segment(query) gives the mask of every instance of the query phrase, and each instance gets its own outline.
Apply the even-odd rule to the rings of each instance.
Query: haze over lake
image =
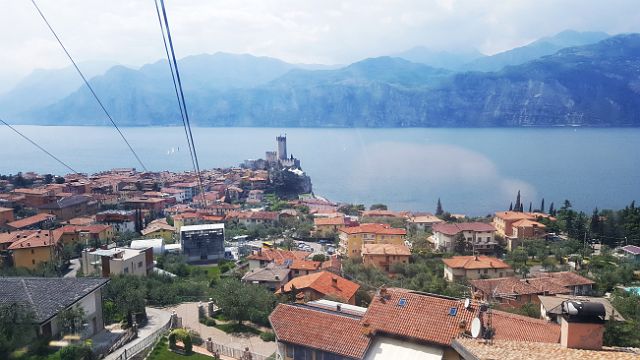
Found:
[[[640,129],[565,128],[487,129],[356,129],[194,128],[194,136],[202,169],[237,165],[245,159],[264,157],[264,151],[275,149],[275,136],[287,133],[289,153],[301,159],[303,169],[311,176],[315,193],[335,201],[371,204],[381,202],[396,210],[413,210],[434,211],[437,198],[441,198],[445,211],[480,215],[506,208],[520,189],[526,210],[531,200],[535,209],[544,196],[547,208],[554,201],[557,209],[565,199],[570,199],[576,208],[590,212],[596,205],[600,208],[621,208],[640,198],[640,152],[638,148]],[[18,129],[79,171],[91,173],[116,167],[140,167],[112,127],[63,127],[17,126]],[[149,169],[183,171],[191,168],[183,127],[138,127],[122,129]],[[0,173],[4,174],[31,171],[65,174],[67,170],[5,127],[0,127]]]

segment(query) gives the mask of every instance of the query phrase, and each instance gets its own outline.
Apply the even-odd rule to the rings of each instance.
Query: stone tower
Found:
[[[286,135],[282,136],[277,136],[276,141],[277,139],[277,156],[279,160],[286,160],[287,158],[286,139]]]

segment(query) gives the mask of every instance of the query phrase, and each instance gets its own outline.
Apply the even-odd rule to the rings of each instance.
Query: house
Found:
[[[563,294],[559,294],[555,296],[539,296],[541,318],[547,320],[556,322],[560,324],[563,313],[562,308],[562,303],[565,301],[576,301],[592,303],[600,303],[604,306],[605,312],[605,321],[613,320],[618,321],[625,321],[624,317],[619,313],[607,299],[599,297],[576,296]]]
[[[538,304],[540,302],[539,297],[545,295],[568,294],[570,290],[554,282],[542,282],[531,279],[522,279],[515,277],[502,277],[504,278],[482,279],[470,280],[469,282],[475,297],[479,298],[487,302],[499,302],[502,307],[519,307],[528,303]]]
[[[32,234],[37,232],[37,230],[23,230],[19,231],[15,231],[4,233],[0,233],[0,251],[8,250],[8,247],[16,241],[29,236]]]
[[[257,284],[262,286],[273,292],[279,289],[287,283],[290,279],[290,271],[287,267],[271,266],[250,270],[241,278],[244,283]]]
[[[633,261],[637,263],[640,263],[640,248],[639,246],[631,245],[627,245],[625,246],[620,248],[620,250],[625,257],[631,261]]]
[[[39,207],[55,201],[56,199],[54,191],[50,189],[40,188],[20,188],[12,191],[12,194],[24,196],[19,202],[23,205],[27,207],[34,208],[39,208]]]
[[[417,230],[422,231],[431,231],[433,225],[444,222],[445,221],[431,214],[425,215],[417,215],[413,216],[408,219],[408,224],[415,226]]]
[[[588,295],[592,293],[595,282],[592,280],[570,271],[564,271],[560,272],[537,273],[532,276],[540,281],[554,282],[569,289],[571,295]]]
[[[437,295],[422,293],[404,289],[387,289],[383,287],[379,289],[367,309],[326,300],[277,305],[269,319],[276,336],[277,348],[277,358],[288,360],[301,358],[332,359],[460,359],[459,355],[453,347],[454,340],[470,332],[472,320],[481,315],[481,303]],[[508,313],[492,309],[491,318],[495,341],[522,341],[546,343],[559,343],[561,338],[560,325],[546,321]]]
[[[255,189],[256,190],[250,190],[247,197],[246,202],[250,204],[257,204],[261,203],[264,199],[264,191]]]
[[[114,231],[123,233],[126,232],[136,232],[136,212],[132,210],[127,211],[123,210],[107,210],[96,214],[96,222],[113,226]]]
[[[7,223],[13,222],[15,220],[14,217],[13,208],[10,208],[0,207],[0,228],[4,227]]]
[[[146,238],[160,238],[164,239],[168,243],[173,243],[176,231],[176,227],[169,225],[166,221],[160,220],[153,220],[145,229],[141,230],[141,234]]]
[[[339,230],[345,227],[345,220],[344,216],[336,216],[334,217],[318,217],[314,218],[314,235],[320,237],[327,237],[338,233]]]
[[[224,259],[225,250],[224,245],[224,224],[204,224],[198,225],[182,226],[180,232],[180,243],[182,247],[182,252],[186,257],[188,262],[194,263],[199,262],[205,263],[218,261]]]
[[[51,231],[36,231],[25,237],[22,237],[11,244],[8,249],[12,254],[13,263],[15,267],[21,267],[29,269],[36,269],[40,264],[57,262],[60,257],[60,253],[62,248],[61,244],[55,241]]]
[[[394,228],[387,224],[368,223],[352,227],[346,227],[339,230],[339,253],[344,256],[351,257],[357,257],[361,256],[362,244],[391,244],[400,245],[404,244],[404,240],[406,235],[406,229]]]
[[[276,291],[276,294],[287,294],[293,291],[299,294],[303,294],[306,301],[310,301],[320,299],[326,297],[330,297],[334,299],[338,299],[342,302],[355,305],[355,295],[360,285],[334,274],[326,271],[323,271],[294,278]]]
[[[136,209],[142,210],[146,210],[159,215],[163,214],[163,210],[168,204],[166,200],[162,198],[155,198],[140,197],[136,198],[129,199],[124,202],[124,208],[129,209],[135,210]]]
[[[184,191],[184,200],[187,201],[191,201],[195,195],[196,196],[199,192],[199,189],[198,182],[193,181],[195,182],[185,182],[175,183],[169,187]]]
[[[320,271],[322,268],[322,262],[317,261],[294,259],[295,260],[285,262],[285,263],[291,271],[291,278],[308,275]]]
[[[295,260],[304,260],[311,254],[304,251],[291,251],[280,249],[263,249],[261,248],[254,252],[246,258],[249,263],[249,269],[252,270],[264,267],[271,263],[278,265],[285,265],[285,263],[290,264]]]
[[[497,244],[494,237],[496,230],[492,225],[479,222],[470,222],[466,223],[437,223],[432,226],[433,236],[429,238],[434,248],[442,251],[451,252],[455,249],[456,239],[461,234],[467,242],[472,245],[476,252],[486,254],[493,253],[494,248]]]
[[[504,238],[521,239],[526,238],[543,237],[545,234],[545,225],[539,222],[538,219],[545,218],[555,222],[555,218],[543,213],[534,212],[532,213],[526,212],[502,211],[500,212],[496,212],[492,223],[496,229],[498,235]]]
[[[52,214],[56,216],[59,221],[66,221],[72,218],[77,217],[82,215],[93,214],[98,210],[98,203],[91,196],[83,195],[72,195],[44,205],[39,207],[39,211],[42,213]]]
[[[173,188],[163,188],[162,187],[161,192],[169,195],[175,198],[177,203],[182,203],[186,201],[187,199],[187,191],[183,189]]]
[[[126,274],[135,275],[146,276],[152,271],[154,266],[153,259],[153,248],[150,247],[145,249],[115,248],[105,250],[101,249],[96,250],[84,249],[82,252],[82,270],[84,274],[97,276],[108,277],[115,275],[122,275]]]
[[[84,311],[84,319],[83,324],[87,324],[80,335],[82,339],[93,336],[104,329],[102,305],[102,288],[108,283],[109,279],[93,278],[40,278],[16,277],[0,277],[0,303],[7,305],[17,304],[29,307],[33,311],[34,321],[37,325],[39,337],[48,338],[59,338],[62,332],[59,315],[62,311],[80,306]]]
[[[49,226],[53,223],[56,218],[55,215],[41,213],[8,223],[6,224],[9,229],[15,230],[38,229]]]
[[[364,265],[374,266],[386,272],[392,271],[394,265],[399,263],[404,264],[408,264],[411,256],[411,252],[407,246],[403,244],[402,245],[388,244],[363,244],[361,252]]]
[[[152,247],[154,255],[165,255],[165,244],[163,238],[156,238],[154,239],[144,239],[132,240],[128,248],[139,250],[147,249]]]
[[[513,271],[510,266],[503,261],[494,257],[482,256],[454,256],[454,257],[443,259],[444,265],[444,276],[449,282],[458,281],[465,279],[474,280],[472,279],[491,278],[504,277],[513,275]]]
[[[97,225],[80,226],[70,225],[66,225],[53,231],[55,240],[60,242],[64,245],[71,245],[77,243],[87,244],[97,246],[111,242],[114,238],[114,233],[112,228],[110,225],[96,224]]]
[[[241,212],[235,211],[227,213],[225,217],[225,221],[235,221],[246,226],[265,225],[274,226],[279,219],[279,212],[259,211],[243,211]]]

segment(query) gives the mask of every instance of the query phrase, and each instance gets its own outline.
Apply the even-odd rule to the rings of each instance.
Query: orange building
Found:
[[[13,208],[8,208],[0,207],[0,228],[5,226],[7,223],[15,221],[14,220]]]
[[[555,218],[543,213],[513,212],[515,211],[502,211],[500,212],[496,212],[493,220],[493,224],[498,234],[505,238],[518,238],[539,237],[544,235],[544,231],[545,225],[537,221],[540,218],[547,218],[555,222]]]
[[[9,246],[8,250],[12,252],[13,261],[15,267],[21,267],[31,269],[36,269],[41,263],[50,263],[56,261],[60,253],[61,247],[58,243],[54,241],[50,231],[35,231],[35,232],[13,243]]]
[[[362,244],[391,244],[400,245],[404,244],[406,229],[394,228],[387,224],[382,224],[368,223],[352,227],[346,227],[339,230],[340,247],[339,251],[342,256],[355,257],[361,256]]]
[[[362,252],[363,264],[374,266],[383,270],[386,272],[390,272],[394,264],[401,263],[408,263],[411,255],[409,248],[405,245],[383,244],[362,244]]]
[[[345,227],[345,220],[343,216],[338,216],[334,217],[328,217],[314,218],[314,235],[322,237],[331,235],[333,233],[337,233],[341,229]]]
[[[11,193],[22,195],[25,197],[20,201],[24,206],[35,208],[39,208],[39,207],[55,201],[56,199],[54,191],[50,189],[38,188],[30,189],[32,188],[20,188],[15,190]]]
[[[286,294],[293,291],[304,294],[305,301],[310,301],[320,299],[326,297],[330,297],[349,304],[355,305],[355,295],[360,286],[357,284],[339,276],[326,271],[323,271],[299,277],[293,279],[276,291],[276,294]]]

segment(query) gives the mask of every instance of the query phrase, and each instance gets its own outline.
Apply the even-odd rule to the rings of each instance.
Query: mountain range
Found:
[[[343,67],[291,64],[273,58],[220,53],[191,56],[180,60],[180,70],[192,123],[202,126],[345,127],[405,127],[428,126],[467,127],[514,126],[640,126],[640,39],[640,34],[629,34],[610,37],[603,33],[583,33],[567,31],[555,36],[538,40],[526,46],[489,56],[470,51],[457,54],[414,49],[407,52],[363,60]],[[117,65],[89,80],[118,124],[130,126],[181,124],[167,62],[163,60],[135,69]],[[24,84],[19,97],[13,90],[0,98],[0,105],[15,102],[30,95],[43,99],[40,103],[0,108],[5,118],[15,123],[44,124],[107,124],[86,87],[79,87],[63,96],[58,90],[58,98],[38,96],[37,91],[47,92],[44,80],[30,93]],[[445,61],[452,57],[460,61]]]

